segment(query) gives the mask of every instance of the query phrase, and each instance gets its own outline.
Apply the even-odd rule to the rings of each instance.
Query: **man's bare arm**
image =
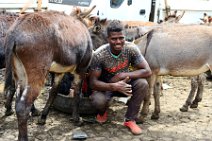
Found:
[[[126,82],[127,82],[129,78],[128,77],[120,81],[110,83],[106,83],[97,79],[100,77],[101,73],[101,71],[91,71],[90,74],[90,85],[93,90],[102,91],[117,91],[122,93],[128,96],[132,94],[132,89],[131,85],[127,84]]]

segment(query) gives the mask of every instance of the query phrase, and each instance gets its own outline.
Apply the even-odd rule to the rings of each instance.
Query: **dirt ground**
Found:
[[[182,113],[178,110],[184,103],[188,95],[190,88],[190,79],[185,77],[175,77],[167,76],[163,78],[164,83],[171,87],[171,88],[164,90],[161,96],[161,108],[160,119],[156,121],[150,119],[151,113],[153,109],[153,101],[150,107],[150,113],[145,123],[139,125],[143,130],[143,134],[136,136],[132,135],[125,126],[122,126],[124,114],[126,110],[126,106],[122,103],[115,101],[113,103],[110,110],[109,122],[101,125],[96,123],[85,123],[83,126],[79,127],[74,126],[70,121],[71,115],[63,113],[54,109],[51,109],[45,125],[41,126],[37,125],[37,117],[30,117],[28,124],[28,135],[30,141],[65,141],[72,140],[72,135],[77,131],[83,131],[88,135],[87,140],[90,141],[161,141],[212,141],[212,94],[211,96],[212,88],[212,82],[206,81],[204,85],[205,87],[202,101],[197,109],[191,109],[187,112]],[[18,131],[17,128],[17,122],[15,114],[8,117],[4,117],[4,103],[2,89],[3,91],[3,76],[1,73],[0,90],[0,141],[6,141],[17,140]],[[36,107],[41,110],[45,103],[47,96],[47,89],[44,89],[36,101]]]

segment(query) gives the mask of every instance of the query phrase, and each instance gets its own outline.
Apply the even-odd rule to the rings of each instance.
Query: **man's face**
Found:
[[[109,36],[108,37],[108,43],[109,43],[111,48],[111,52],[114,54],[119,54],[123,48],[125,41],[124,34],[121,32],[110,32]]]

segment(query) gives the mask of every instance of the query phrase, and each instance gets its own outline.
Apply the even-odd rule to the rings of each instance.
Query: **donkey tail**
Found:
[[[24,66],[22,62],[19,58],[16,52],[16,50],[17,48],[15,35],[9,33],[5,40],[5,46],[4,44],[6,55],[5,54],[6,62],[6,80],[12,73],[12,79],[22,83],[21,85],[23,86],[27,84],[27,77],[26,72]],[[10,77],[10,82],[12,81]]]

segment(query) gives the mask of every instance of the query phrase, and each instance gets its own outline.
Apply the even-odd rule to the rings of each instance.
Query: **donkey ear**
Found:
[[[98,33],[101,29],[101,25],[96,25],[95,27],[94,25],[93,31],[94,33]]]
[[[105,25],[107,22],[108,21],[106,17],[105,19],[101,19],[100,22],[102,25]]]

